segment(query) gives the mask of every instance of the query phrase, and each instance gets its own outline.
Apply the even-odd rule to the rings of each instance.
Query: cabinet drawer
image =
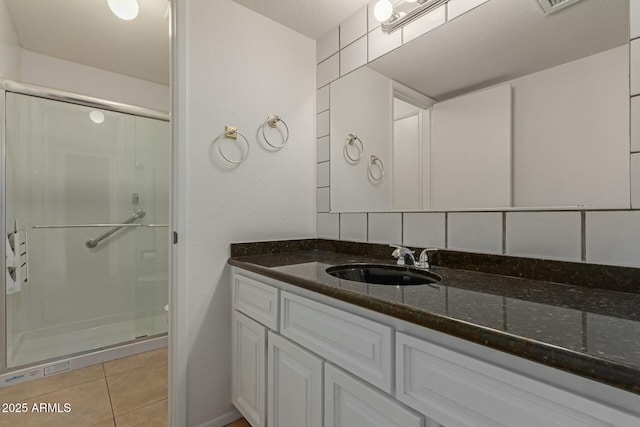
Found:
[[[234,308],[270,328],[277,331],[278,325],[278,289],[236,273],[233,277],[232,304]]]
[[[281,292],[282,315],[280,325],[281,334],[340,366],[385,391],[391,393],[393,369],[392,329],[388,327],[366,319],[287,292]]]
[[[530,427],[614,427],[628,427],[640,425],[640,419],[601,404],[525,376],[465,355],[397,332],[396,336],[397,384],[397,398],[411,407],[436,420],[447,427],[500,427],[507,426]]]
[[[424,427],[424,418],[420,415],[372,387],[362,382],[333,366],[326,364],[325,369],[325,409],[324,413],[325,427]]]

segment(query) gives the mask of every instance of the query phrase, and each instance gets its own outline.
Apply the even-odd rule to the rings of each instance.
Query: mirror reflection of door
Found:
[[[393,133],[393,172],[392,209],[397,210],[417,210],[424,207],[425,200],[428,205],[428,187],[426,189],[427,197],[423,200],[423,185],[421,177],[423,169],[428,167],[428,162],[423,161],[428,154],[428,132],[423,132],[423,122],[428,123],[428,111],[394,96],[393,105],[394,112]],[[426,115],[427,120],[422,119]]]

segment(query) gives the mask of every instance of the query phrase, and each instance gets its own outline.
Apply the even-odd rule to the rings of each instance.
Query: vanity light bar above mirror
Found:
[[[374,9],[374,15],[381,23],[382,32],[389,34],[409,23],[412,22],[443,5],[447,4],[451,0],[405,0],[398,2],[394,5],[391,0],[378,0]],[[580,0],[536,0],[546,14],[550,14],[562,9],[579,1]]]
[[[579,1],[580,0],[538,0],[538,2],[546,14],[550,14],[556,12],[561,9]]]
[[[406,0],[399,3],[394,7],[389,0],[379,0],[375,7],[374,13],[376,18],[382,22],[381,27],[383,31],[388,34],[417,19],[429,12],[449,2],[449,0]]]

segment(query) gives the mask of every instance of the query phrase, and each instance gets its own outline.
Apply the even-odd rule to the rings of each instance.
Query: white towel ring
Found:
[[[234,164],[240,164],[244,162],[247,158],[249,154],[250,149],[250,145],[248,140],[245,135],[240,132],[235,128],[228,126],[225,127],[225,132],[217,137],[218,143],[218,151],[221,157],[228,162]],[[230,139],[237,140],[238,135],[243,139],[246,146],[246,150],[243,157],[239,160],[235,160],[231,159],[225,155],[222,149],[222,141],[228,138]]]
[[[377,183],[382,181],[384,174],[384,165],[381,159],[374,155],[371,155],[370,160],[368,167],[368,174],[372,181]],[[374,175],[373,171],[375,165],[379,170],[379,175]]]
[[[346,135],[348,139],[344,147],[344,154],[351,163],[355,163],[359,161],[362,157],[364,152],[364,147],[362,142],[359,137],[350,133]],[[350,146],[355,146],[358,151],[357,155],[355,158],[350,155],[348,148]]]
[[[289,137],[289,129],[286,123],[279,115],[275,114],[268,115],[268,117],[266,122],[262,125],[262,135],[266,143],[270,146],[275,149],[279,149],[285,146],[288,141]],[[284,126],[287,133],[282,135],[283,140],[281,144],[277,145],[270,142],[265,133],[265,125],[269,124],[268,125],[273,128],[277,128],[281,122]]]

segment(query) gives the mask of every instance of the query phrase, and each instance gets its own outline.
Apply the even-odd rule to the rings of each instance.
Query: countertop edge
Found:
[[[533,340],[524,338],[464,321],[458,320],[395,303],[386,302],[373,297],[365,296],[342,289],[336,292],[335,288],[328,287],[312,280],[308,280],[235,258],[231,256],[226,262],[230,265],[274,279],[376,312],[490,348],[605,384],[640,395],[640,385],[637,381],[640,372],[633,367]],[[403,311],[393,310],[399,306],[403,306]],[[597,372],[606,370],[606,375]],[[350,298],[344,298],[346,293]]]

